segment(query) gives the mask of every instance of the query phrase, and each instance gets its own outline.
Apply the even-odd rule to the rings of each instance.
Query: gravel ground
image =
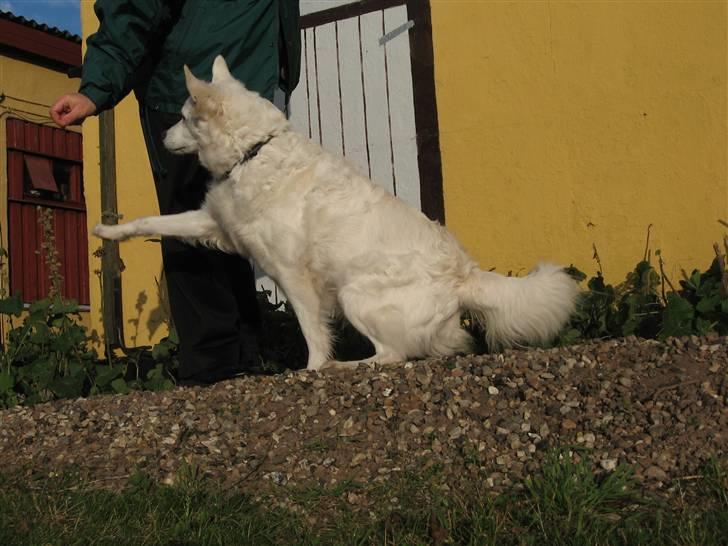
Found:
[[[172,481],[183,461],[198,465],[199,471],[230,487],[276,495],[297,486],[330,485],[349,479],[365,483],[384,482],[407,471],[443,462],[443,481],[453,484],[476,479],[494,491],[518,481],[537,467],[551,446],[582,446],[579,451],[607,472],[624,462],[634,466],[637,479],[649,489],[665,488],[675,478],[690,478],[710,456],[725,458],[728,447],[728,338],[690,338],[658,342],[627,338],[547,350],[509,351],[499,355],[469,356],[383,367],[360,366],[350,371],[297,372],[227,381],[208,388],[179,388],[164,392],[146,392],[54,402],[0,412],[0,457],[5,471],[56,472],[72,467],[102,486],[120,486],[138,468],[164,481]]]

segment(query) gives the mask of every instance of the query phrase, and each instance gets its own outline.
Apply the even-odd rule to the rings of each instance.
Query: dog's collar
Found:
[[[232,171],[239,166],[242,165],[256,157],[260,150],[268,143],[273,139],[275,135],[269,135],[266,139],[260,141],[247,150],[244,154],[224,175],[225,178],[229,177]]]

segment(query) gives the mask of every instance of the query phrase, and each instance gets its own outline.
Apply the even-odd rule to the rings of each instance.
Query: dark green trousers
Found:
[[[172,319],[180,339],[179,378],[207,381],[214,381],[259,365],[258,335],[260,320],[256,297],[254,274],[250,263],[242,257],[200,247],[194,247],[171,238],[162,238],[162,254]],[[141,121],[152,169],[161,214],[171,214],[198,209],[203,201],[210,175],[199,163],[196,155],[174,155],[164,148],[162,140],[165,132],[180,119],[179,115],[158,112],[142,106],[140,110]]]

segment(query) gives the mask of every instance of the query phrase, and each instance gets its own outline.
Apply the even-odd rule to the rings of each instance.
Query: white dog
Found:
[[[373,342],[376,352],[369,362],[392,363],[412,358],[468,352],[472,339],[461,327],[461,315],[468,311],[484,323],[491,348],[548,341],[563,327],[575,305],[578,286],[560,267],[544,263],[522,279],[481,270],[448,231],[370,181],[352,165],[295,132],[278,109],[232,77],[222,56],[216,57],[211,84],[196,79],[185,66],[186,83],[190,96],[182,110],[183,119],[168,131],[164,145],[175,154],[197,153],[202,164],[214,175],[201,209],[172,215],[141,218],[122,225],[97,225],[92,233],[106,239],[121,240],[135,236],[162,235],[250,257],[278,283],[293,306],[309,348],[308,369],[340,365],[332,360],[332,343],[328,322],[339,309],[354,327]]]

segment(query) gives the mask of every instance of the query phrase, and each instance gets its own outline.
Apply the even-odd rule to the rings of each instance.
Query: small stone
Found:
[[[488,387],[488,390],[489,394],[494,395],[500,394],[499,393],[499,389],[496,387],[491,385],[491,386]]]
[[[351,462],[351,466],[357,466],[367,458],[367,455],[363,453],[358,453],[360,454],[355,455],[352,460]]]
[[[457,426],[453,428],[449,434],[449,436],[450,440],[454,440],[462,436],[463,434],[463,430],[461,427]]]
[[[646,477],[657,480],[662,482],[666,481],[668,477],[666,472],[656,465],[652,465],[646,469],[645,474]]]
[[[288,480],[287,481],[287,476],[282,472],[274,471],[276,472],[271,472],[269,475],[272,481],[277,485],[282,486],[286,484]]]
[[[510,457],[507,455],[501,455],[496,458],[496,463],[500,466],[507,465],[510,461]]]
[[[564,430],[571,430],[576,429],[577,425],[573,420],[569,419],[566,419],[562,421],[562,425],[561,425]]]
[[[604,459],[600,461],[600,465],[604,470],[608,471],[612,471],[616,469],[617,465],[617,459],[609,458],[608,459]]]

